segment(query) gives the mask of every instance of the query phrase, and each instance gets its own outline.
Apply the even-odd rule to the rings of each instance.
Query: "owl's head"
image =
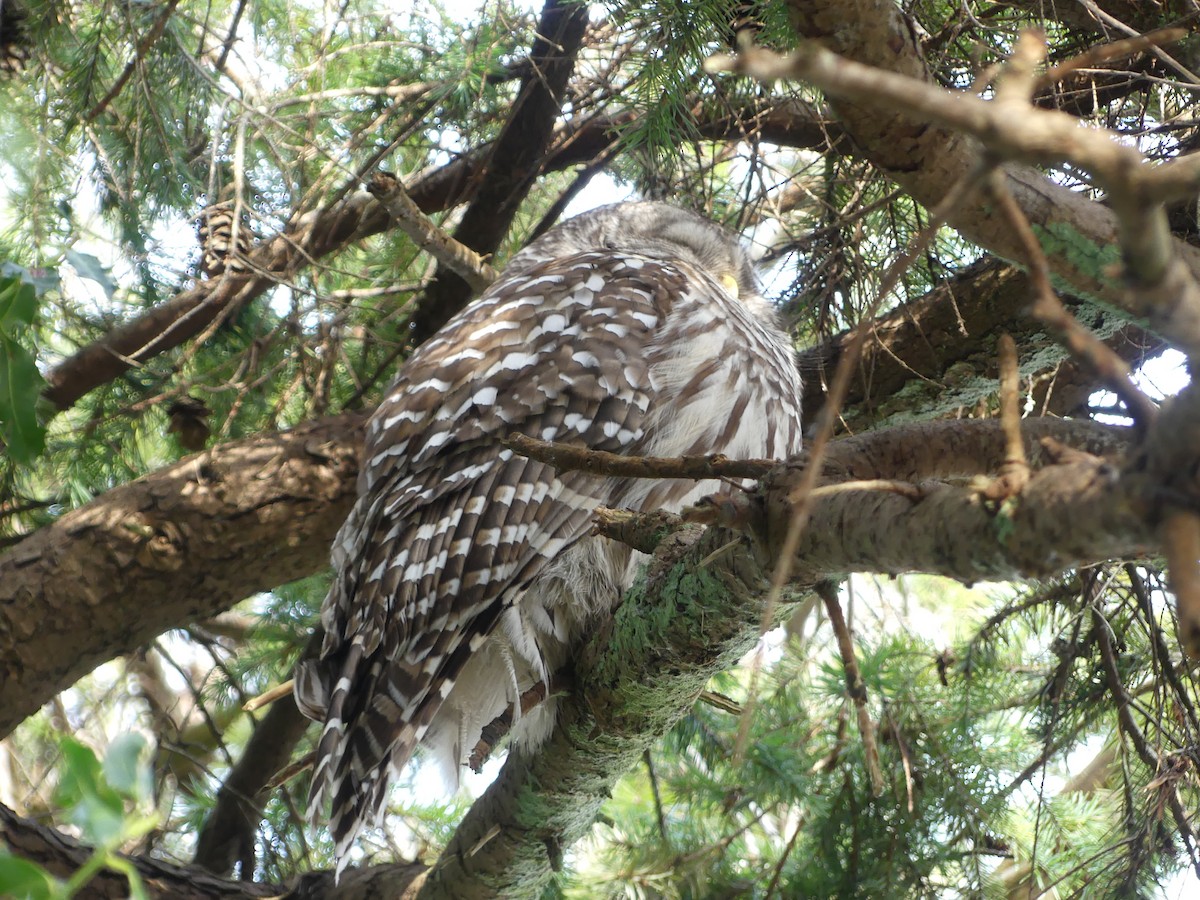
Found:
[[[525,271],[546,260],[581,252],[607,250],[636,254],[668,262],[684,261],[709,274],[731,294],[750,305],[764,304],[749,258],[737,237],[711,221],[693,212],[661,202],[646,201],[615,204],[596,208],[560,224],[532,243],[513,258],[505,274]]]

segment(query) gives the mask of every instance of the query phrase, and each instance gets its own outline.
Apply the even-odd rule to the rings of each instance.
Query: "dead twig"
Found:
[[[747,460],[731,460],[720,454],[706,456],[658,457],[627,456],[614,453],[537,440],[522,434],[513,433],[503,440],[502,444],[520,455],[549,464],[559,471],[580,471],[591,475],[627,478],[682,478],[700,480],[716,478],[762,478],[778,461],[753,459]]]
[[[400,179],[389,173],[376,170],[366,188],[391,215],[400,229],[441,263],[464,279],[476,293],[481,292],[499,277],[497,271],[474,251],[448,234],[422,212],[406,191]]]
[[[1048,262],[1028,220],[1001,179],[993,178],[990,183],[991,192],[1002,214],[1013,230],[1025,253],[1024,259],[1035,294],[1032,312],[1034,316],[1056,332],[1061,342],[1075,358],[1095,372],[1103,381],[1125,404],[1138,426],[1144,429],[1154,420],[1158,412],[1157,406],[1133,384],[1129,365],[1110,348],[1079,323],[1066,309],[1052,287]]]
[[[1193,512],[1182,509],[1174,509],[1166,517],[1161,528],[1170,579],[1171,588],[1176,598],[1179,623],[1179,636],[1189,654],[1194,658],[1200,658],[1200,561],[1200,517]]]
[[[663,538],[681,527],[685,523],[679,515],[662,511],[656,511],[644,513],[628,510],[599,507],[594,511],[592,534],[609,538],[645,553],[653,553]]]
[[[856,659],[851,636],[838,599],[836,588],[831,582],[825,582],[816,586],[816,593],[821,597],[836,638],[844,669],[847,692],[855,707],[860,735],[863,743],[865,764],[874,795],[879,796],[883,794],[884,785],[873,724],[867,706],[867,694]]]
[[[1073,72],[1081,69],[1092,68],[1115,60],[1132,56],[1143,51],[1174,43],[1186,37],[1188,29],[1177,27],[1168,27],[1142,35],[1095,46],[1080,54],[1048,68],[1035,82],[1035,90],[1045,90],[1057,83]]]
[[[243,711],[252,712],[270,704],[282,697],[292,693],[294,682],[292,678],[246,701],[242,707]]]
[[[483,728],[480,738],[468,759],[468,766],[476,773],[480,772],[484,763],[501,740],[508,734],[516,720],[529,712],[546,700],[550,690],[545,681],[540,681],[520,695],[516,704],[512,704]],[[514,716],[514,707],[519,707],[519,715]]]
[[[1018,357],[1015,343],[1010,335],[1005,334],[1000,337],[998,344],[998,356],[1000,368],[1000,418],[1005,440],[1005,458],[997,477],[989,482],[982,494],[988,500],[1001,501],[1018,495],[1029,481],[1030,469],[1026,458],[1021,430]]]

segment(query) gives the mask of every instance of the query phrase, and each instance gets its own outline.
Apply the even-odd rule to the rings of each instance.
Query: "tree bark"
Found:
[[[107,659],[133,650],[165,630],[224,611],[247,596],[316,572],[328,565],[328,546],[353,503],[364,416],[348,414],[303,425],[290,432],[246,439],[191,456],[174,465],[114,489],[38,531],[0,557],[0,734],[6,734],[41,704]]]
[[[996,394],[996,341],[1001,333],[1010,333],[1019,347],[1023,376],[1044,375],[1044,386],[1034,395],[1056,415],[1073,415],[1085,409],[1089,396],[1101,388],[1097,375],[1062,357],[1063,350],[1042,324],[1026,313],[1034,295],[1026,274],[1000,260],[988,259],[972,266],[924,296],[861,326],[871,331],[838,419],[849,433],[922,419],[943,416],[974,407],[981,399]],[[1165,348],[1165,342],[1104,307],[1081,301],[1071,305],[1076,317],[1134,367]],[[823,404],[826,389],[853,331],[832,337],[798,354],[798,365],[804,378],[803,408],[811,421]]]
[[[150,896],[164,900],[253,900],[260,897],[285,900],[411,900],[422,882],[427,867],[419,863],[398,863],[352,870],[335,882],[333,871],[315,872],[301,876],[289,885],[226,880],[195,866],[184,867],[142,856],[130,856]],[[57,877],[66,879],[81,867],[91,854],[90,848],[57,831],[20,816],[0,804],[0,844],[16,855],[35,862]],[[75,896],[87,900],[123,900],[131,895],[126,877],[104,869]]]

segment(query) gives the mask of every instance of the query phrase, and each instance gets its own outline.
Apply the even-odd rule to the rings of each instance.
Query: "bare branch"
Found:
[[[529,54],[530,70],[523,80],[511,112],[483,167],[488,177],[478,180],[476,192],[453,235],[455,239],[483,256],[494,252],[507,232],[521,204],[543,168],[565,92],[588,22],[586,5],[557,0],[546,0],[537,27],[537,35]],[[418,344],[433,334],[470,299],[470,286],[450,269],[440,269],[412,316],[412,338]]]
[[[816,586],[816,591],[822,600],[836,639],[843,666],[847,693],[855,707],[860,735],[863,743],[864,759],[874,795],[878,797],[883,793],[884,787],[874,726],[867,708],[867,693],[859,669],[850,632],[838,598],[836,586],[828,581]]]
[[[1066,309],[1058,298],[1051,284],[1048,262],[1027,220],[1000,178],[992,178],[992,191],[999,208],[1010,224],[1025,252],[1025,260],[1035,292],[1034,315],[1053,329],[1073,356],[1094,371],[1101,380],[1120,397],[1137,423],[1146,428],[1157,417],[1158,407],[1133,384],[1131,367],[1111,349],[1081,325]]]
[[[281,888],[277,885],[227,881],[207,872],[149,859],[131,858],[152,897],[185,900],[234,900],[280,896]],[[20,816],[0,804],[0,844],[15,854],[39,864],[55,875],[64,879],[75,873],[93,853],[90,848],[52,829]],[[130,896],[126,878],[114,872],[102,871],[86,886],[86,896],[90,898],[122,898]]]
[[[559,471],[581,471],[592,475],[631,478],[683,478],[701,480],[724,477],[733,478],[759,478],[777,463],[772,460],[731,460],[720,454],[707,456],[670,458],[630,456],[551,442],[544,442],[515,432],[503,440],[503,445],[524,456],[549,464]]]
[[[447,234],[425,215],[411,198],[399,179],[389,173],[375,172],[367,188],[395,220],[399,228],[441,263],[463,278],[475,293],[481,292],[497,278],[497,272],[476,253]]]
[[[130,652],[164,630],[219,613],[247,596],[319,571],[327,565],[329,544],[353,502],[364,416],[350,414],[312,422],[285,433],[259,436],[212,449],[117,488],[34,533],[0,557],[0,734],[7,733],[40,705],[106,659]]]

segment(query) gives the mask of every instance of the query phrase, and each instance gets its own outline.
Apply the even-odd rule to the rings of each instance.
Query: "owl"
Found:
[[[801,451],[800,383],[790,342],[758,291],[751,267],[737,239],[699,215],[659,202],[605,206],[566,221],[515,255],[500,280],[410,356],[369,422],[356,504],[331,549],[335,578],[322,610],[324,641],[319,658],[298,666],[294,695],[305,714],[322,722],[309,803],[310,816],[331,803],[330,827],[340,862],[363,827],[379,818],[391,780],[422,745],[452,783],[485,726],[513,707],[510,752],[529,752],[548,736],[555,722],[553,698],[520,716],[520,695],[564,668],[583,633],[616,605],[637,574],[640,554],[588,531],[596,506],[674,510],[730,486],[717,480],[633,480],[562,471],[515,454],[500,443],[510,433],[628,455],[669,457],[718,453],[734,458],[785,458]]]

